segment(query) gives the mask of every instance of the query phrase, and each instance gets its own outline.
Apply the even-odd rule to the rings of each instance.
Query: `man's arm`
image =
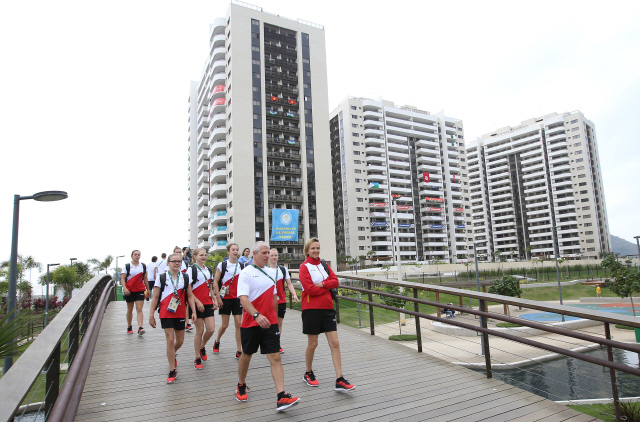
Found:
[[[251,303],[246,295],[239,296],[239,298],[242,305],[245,311],[251,316],[257,312],[256,308]],[[255,319],[255,320],[261,328],[268,329],[271,325],[269,321],[268,318],[261,314]],[[276,305],[277,303],[277,299],[275,299]]]

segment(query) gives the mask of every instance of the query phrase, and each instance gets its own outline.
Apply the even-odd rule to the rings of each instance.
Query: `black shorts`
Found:
[[[126,302],[129,303],[139,301],[143,301],[145,300],[144,291],[140,292],[130,292],[130,294],[129,295],[125,295],[123,294],[124,297]]]
[[[241,328],[241,338],[243,353],[249,355],[255,354],[260,346],[261,354],[279,353],[280,349],[280,336],[278,324],[273,324],[267,330],[257,326],[246,328]]]
[[[242,315],[243,309],[239,298],[229,299],[223,299],[223,307],[218,309],[219,315]]]
[[[204,305],[204,312],[202,312],[196,308],[196,312],[197,318],[201,319],[210,317],[214,317],[214,312],[213,305],[211,304],[209,305]],[[193,314],[191,310],[192,309],[189,309],[190,319],[192,319]]]
[[[337,331],[336,312],[334,309],[307,309],[302,311],[303,334],[316,335],[326,332]]]
[[[185,329],[185,325],[186,323],[184,318],[160,318],[161,324],[161,328],[166,329],[170,329],[172,328],[177,331],[184,331]]]
[[[150,292],[153,292],[155,284],[155,280],[148,280],[149,288]]]
[[[282,303],[278,304],[278,316],[279,318],[283,318],[285,317],[286,309],[286,303]]]

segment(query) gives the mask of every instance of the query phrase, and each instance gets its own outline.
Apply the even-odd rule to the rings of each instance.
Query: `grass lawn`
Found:
[[[614,405],[612,404],[577,405],[569,405],[568,407],[591,416],[595,417],[606,422],[616,422]],[[636,421],[640,421],[640,402],[620,402],[621,414],[622,418],[630,422]]]

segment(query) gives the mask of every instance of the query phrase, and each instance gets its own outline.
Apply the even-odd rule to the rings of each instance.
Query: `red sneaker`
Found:
[[[194,368],[199,370],[203,369],[202,361],[201,358],[196,358],[194,361]]]
[[[200,354],[202,361],[207,361],[207,356],[205,347],[204,347],[200,349]]]
[[[175,370],[170,371],[170,372],[166,381],[166,383],[174,383],[177,376],[177,371]]]
[[[282,411],[298,403],[300,399],[299,397],[293,397],[289,394],[285,394],[283,397],[278,399],[277,402],[277,412]]]
[[[219,353],[220,343],[219,341],[214,341],[213,352],[214,354],[218,354]]]
[[[280,348],[279,351],[280,354],[283,354],[284,353],[284,349]]]
[[[127,329],[127,334],[133,334],[132,326],[129,326]]]
[[[351,391],[356,389],[356,386],[349,383],[344,377],[341,377],[336,380],[335,390],[338,391]]]
[[[313,371],[309,371],[311,372],[306,372],[304,375],[304,380],[307,384],[308,385],[312,387],[318,387],[319,383],[316,379],[314,374]]]
[[[237,351],[235,355],[235,359],[238,359],[239,360],[242,354],[242,352],[238,351]]]
[[[247,392],[248,388],[245,383],[242,385],[238,383],[237,385],[236,392],[236,398],[238,401],[245,402],[249,399],[248,398]]]

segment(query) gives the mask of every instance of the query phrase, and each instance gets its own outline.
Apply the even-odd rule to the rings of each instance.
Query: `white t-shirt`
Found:
[[[154,269],[156,268],[157,264],[157,262],[151,262],[151,263],[147,265],[147,278],[149,281],[153,281],[155,280],[154,273]]]
[[[241,271],[238,281],[237,293],[238,297],[243,296],[247,296],[249,300],[259,313],[268,318],[271,324],[277,324],[277,315],[275,311],[273,297],[277,295],[274,282],[275,274],[275,270],[267,267],[261,269],[251,266],[249,266]],[[254,320],[252,316],[244,316],[248,312],[244,309],[243,318],[242,327],[246,328],[259,325]]]
[[[167,259],[165,258],[157,262],[157,267],[158,269],[157,274],[158,276],[163,273],[166,272],[167,266]]]

